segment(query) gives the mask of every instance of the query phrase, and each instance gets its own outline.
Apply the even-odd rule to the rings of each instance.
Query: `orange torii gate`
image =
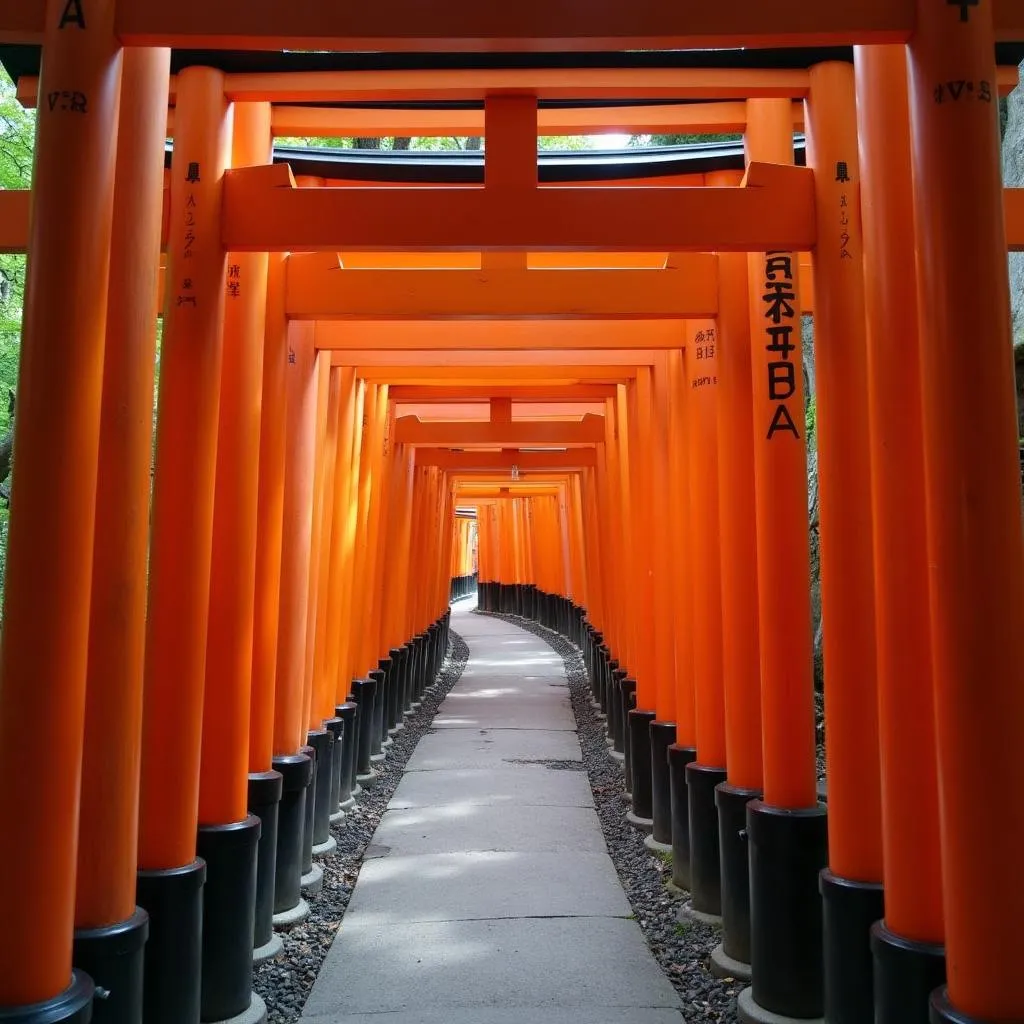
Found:
[[[0,808],[33,836],[31,865],[13,844],[0,867],[18,936],[0,940],[0,1003],[22,1021],[87,1019],[93,990],[72,961],[103,977],[102,941],[126,923],[140,946],[146,922],[131,919],[133,792],[140,780],[137,703],[120,721],[119,852],[104,883],[121,898],[75,912],[75,847],[63,832],[78,816],[78,777],[111,739],[95,709],[136,696],[146,628],[139,899],[153,914],[146,992],[152,1019],[180,1021],[234,1009],[249,950],[222,962],[216,941],[161,961],[169,920],[193,935],[205,863],[196,857],[197,825],[209,859],[208,907],[230,898],[236,843],[250,851],[235,772],[220,793],[216,773],[238,762],[238,737],[217,750],[205,723],[247,720],[244,670],[208,699],[204,680],[210,643],[245,652],[247,586],[232,577],[252,569],[280,597],[277,620],[258,614],[262,687],[248,767],[266,775],[268,753],[296,798],[317,765],[309,835],[322,834],[324,770],[354,673],[360,741],[356,768],[366,781],[409,687],[408,660],[439,665],[460,472],[415,461],[412,446],[472,437],[472,429],[400,424],[391,387],[612,386],[602,421],[567,428],[596,462],[503,512],[514,550],[498,562],[523,587],[557,548],[576,588],[575,567],[599,566],[594,620],[609,630],[614,704],[635,672],[638,708],[609,717],[630,740],[634,819],[655,829],[664,786],[649,749],[675,727],[674,771],[725,782],[743,806],[751,848],[751,985],[740,1012],[831,1017],[870,991],[868,929],[881,918],[881,882],[898,894],[896,917],[873,935],[885,1012],[907,1021],[931,998],[933,1021],[988,1021],[1022,1016],[1012,970],[1020,898],[1004,888],[1024,833],[1022,814],[991,791],[1023,781],[1012,732],[1021,717],[1022,558],[1006,308],[1005,237],[1021,206],[998,182],[993,42],[1024,37],[1020,7],[1010,0],[795,3],[777,11],[749,1],[697,11],[652,1],[577,22],[572,12],[457,6],[438,19],[407,3],[287,12],[265,0],[236,9],[107,1],[85,20],[78,4],[0,2],[0,39],[45,41],[46,65],[32,209],[25,238],[30,258],[17,445],[23,459],[12,515],[0,727],[0,765],[12,776],[23,770],[40,720],[57,729],[55,751],[29,800],[12,786]],[[513,347],[415,356],[409,337],[386,351],[319,345],[336,326],[288,318],[285,250],[374,250],[718,252],[716,324],[697,324],[688,305],[682,342],[547,352],[552,335]],[[839,61],[758,81],[750,71],[654,76],[629,86],[583,72],[539,73],[528,98],[495,98],[493,90],[526,77],[345,82],[188,69],[176,77],[175,147],[167,209],[168,279],[148,619],[137,587],[123,613],[138,658],[97,677],[91,645],[112,643],[114,615],[88,599],[136,571],[146,528],[110,467],[123,449],[115,412],[140,381],[136,353],[148,351],[156,297],[160,158],[168,95],[167,45],[470,47],[512,42],[534,48],[590,48],[611,41],[630,46],[860,44],[854,69]],[[271,88],[282,100],[437,94],[485,101],[485,187],[432,189],[312,188],[269,160]],[[667,90],[747,99],[747,177],[674,188],[536,186],[537,99],[609,94],[632,100]],[[799,328],[801,250],[814,257],[830,770],[828,870],[825,874],[825,817],[814,786]],[[907,699],[903,608],[930,601],[931,623],[911,622],[915,667],[930,664],[936,728],[914,748],[924,765],[935,748],[939,772],[922,831],[907,830],[900,786],[933,781],[898,753]],[[685,816],[671,815],[697,895],[713,899],[714,857],[732,865],[726,831],[713,843],[706,788],[694,786]],[[248,419],[224,417],[256,389],[238,361],[241,335],[265,342],[259,443]],[[881,367],[921,398],[920,446],[886,455],[902,422]],[[212,549],[227,508],[252,523],[253,501],[274,511],[266,529]],[[752,681],[753,643],[730,662],[714,642],[730,621],[757,630],[760,687]],[[497,422],[478,445],[551,438],[567,425]],[[309,845],[301,841],[283,871],[282,909],[295,909]],[[805,99],[810,168],[792,164],[793,95]],[[895,324],[928,340],[898,359],[879,342]],[[654,499],[668,493],[686,515],[686,532],[669,531]],[[91,556],[129,518],[125,560]],[[558,540],[562,496],[572,495],[576,541]],[[937,860],[907,852],[925,836],[939,844],[945,883],[939,890]],[[248,891],[216,920],[244,932]],[[914,574],[890,568],[899,541],[914,545]],[[426,553],[420,581],[395,554],[405,545]],[[761,735],[761,766],[737,760],[737,744]],[[281,480],[280,493],[248,472],[265,457]],[[107,841],[84,816],[77,835],[84,851]],[[302,801],[282,799],[292,837],[302,831]],[[228,627],[211,636],[206,602],[214,594]],[[215,454],[225,439],[245,471],[231,475]],[[719,875],[736,909],[744,882],[727,868]],[[68,301],[44,302],[45,284],[61,273]],[[145,420],[140,415],[129,446],[141,471]],[[693,570],[675,587],[657,553]],[[744,496],[757,515],[742,523],[725,495]],[[865,279],[865,258],[888,266],[893,281]],[[734,426],[743,394],[753,433]],[[966,364],[959,351],[965,336],[982,339]],[[756,561],[758,589],[735,586]],[[826,974],[803,971],[823,946]],[[331,622],[351,625],[333,652]],[[740,927],[725,903],[727,945]],[[892,158],[886,127],[908,144]]]

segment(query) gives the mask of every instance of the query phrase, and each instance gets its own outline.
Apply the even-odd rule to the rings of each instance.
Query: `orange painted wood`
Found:
[[[183,126],[171,171],[172,240],[168,258],[169,278],[177,284],[167,299],[161,350],[160,386],[152,508],[140,802],[139,863],[144,869],[164,869],[192,864],[195,854],[213,528],[227,255],[216,242],[224,171],[231,156],[231,118],[219,72],[195,67],[179,77]],[[199,181],[189,182],[191,163],[199,164]]]
[[[723,251],[781,247],[802,250],[815,244],[812,174],[804,167],[751,168],[751,185],[741,188],[478,188],[357,188],[335,189],[289,187],[286,164],[271,173],[259,168],[233,170],[228,177],[221,241],[231,250],[429,249],[502,250],[573,249],[683,251]]]
[[[963,22],[953,8],[938,10],[919,0],[917,32],[908,45],[912,152],[915,178],[916,238],[926,341],[921,348],[933,655],[949,996],[956,1009],[970,1018],[1008,1020],[1024,1018],[1024,993],[1015,982],[1017,925],[1024,910],[1024,890],[1001,883],[1015,870],[1024,837],[1024,804],[1001,797],[1024,786],[1024,759],[1020,754],[1019,723],[1024,720],[1024,559],[1013,361],[1007,355],[1011,343],[998,125],[993,102],[936,103],[936,82],[993,80],[993,5],[982,4]],[[965,358],[963,338],[976,338]]]
[[[295,254],[288,259],[288,315],[297,319],[361,321],[417,321],[546,319],[649,320],[712,316],[717,310],[717,258],[708,254],[687,254],[679,266],[670,270],[407,270],[341,270],[335,253]],[[362,324],[354,324],[338,337],[365,348]],[[377,336],[385,345],[394,332],[378,330]],[[659,331],[665,335],[678,334],[669,323]],[[484,343],[488,336],[481,331],[478,343]]]
[[[288,329],[284,311],[285,277],[284,258],[277,253],[269,257],[261,407],[253,654],[249,757],[249,772],[264,772],[271,769],[274,750],[275,711],[275,687],[277,675],[278,632],[281,597],[284,494],[285,490],[288,351]]]
[[[156,114],[162,110],[170,62],[168,49],[129,49],[124,55],[119,123],[100,432],[88,658],[74,926],[79,929],[107,927],[132,916],[135,908],[139,785],[146,600],[146,580],[138,567],[146,562],[149,539],[150,470],[161,197],[163,182],[162,138]]]
[[[263,377],[263,345],[266,327],[268,254],[229,254],[225,306],[219,411],[204,694],[199,809],[200,825],[217,825],[240,821],[246,818],[256,573],[258,485]],[[232,163],[240,165],[270,160],[269,104],[235,105]]]
[[[804,409],[798,260],[796,253],[753,253],[748,256],[752,357],[755,486],[761,667],[764,800],[774,807],[809,808],[817,805],[811,636],[810,573],[807,533],[807,468],[803,416]],[[787,111],[776,100],[751,101],[747,145],[752,159],[792,160],[792,135]],[[791,392],[786,364],[795,367]]]
[[[878,751],[878,714],[872,525],[870,437],[865,427],[868,417],[868,361],[864,287],[865,273],[854,73],[850,63],[830,62],[811,69],[812,92],[807,105],[809,161],[818,170],[815,176],[821,241],[814,255],[816,286],[815,341],[823,658],[827,673],[825,707],[828,760],[828,852],[830,868],[837,876],[867,882],[882,882],[881,796]],[[836,181],[836,164],[845,160],[849,181]]]
[[[876,270],[865,277],[866,296],[876,609],[879,724],[886,925],[896,933],[914,941],[941,945],[944,941],[931,639],[921,384],[922,329],[918,305],[917,274],[906,269],[914,265],[914,209],[905,51],[900,46],[855,51],[860,141],[865,262]]]

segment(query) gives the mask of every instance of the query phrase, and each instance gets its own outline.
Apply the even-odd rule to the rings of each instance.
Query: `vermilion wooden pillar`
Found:
[[[714,974],[750,980],[750,896],[748,850],[745,838],[746,804],[763,793],[756,525],[750,510],[755,504],[749,281],[746,253],[720,253],[719,257],[718,370],[718,437],[722,612],[723,646],[722,659],[725,706],[725,740],[727,760],[727,782],[717,785],[716,802],[718,810],[721,865],[723,943],[712,952],[711,964]]]
[[[152,404],[164,163],[163,144],[170,50],[129,48],[124,53],[120,110],[106,342],[103,363],[103,391],[89,639],[89,653],[76,892],[74,964],[110,993],[102,1008],[126,1024],[142,1024],[143,945],[148,935],[148,916],[135,903],[146,590],[145,565],[149,536],[150,467],[153,423]]]
[[[292,322],[287,329],[286,399],[284,477],[280,595],[274,719],[274,767],[285,779],[280,809],[275,890],[275,918],[282,923],[309,913],[300,890],[305,854],[306,801],[313,799],[311,785],[313,766],[305,741],[304,679],[305,675],[312,523],[312,499],[316,437],[317,377],[312,324]]]
[[[829,866],[821,876],[824,922],[826,1016],[837,1024],[854,1024],[873,1015],[872,968],[869,928],[883,916],[882,879],[881,803],[879,775],[871,493],[870,443],[867,431],[867,352],[864,295],[864,272],[854,75],[850,63],[832,62],[811,68],[811,92],[806,104],[809,164],[814,167],[819,239],[813,254],[815,273],[815,351],[817,378],[817,427],[820,509],[821,577],[829,811]]]
[[[111,234],[121,56],[113,31],[113,2],[96,3],[89,22],[62,27],[65,4],[53,0],[45,5],[43,87],[58,100],[39,109],[15,443],[19,467],[12,502],[7,569],[0,716],[0,811],[10,836],[0,847],[0,891],[10,926],[0,932],[0,1007],[9,1012],[24,1008],[25,1019],[87,1021],[93,987],[87,976],[72,973],[76,846],[83,737],[108,268]],[[46,758],[39,756],[39,730],[45,723],[48,739]],[[33,839],[30,846],[13,838],[14,829]]]
[[[917,28],[908,45],[912,147],[917,215],[916,234],[923,307],[929,311],[922,361],[928,533],[948,987],[931,1001],[933,1022],[1024,1019],[1024,995],[1019,976],[1019,926],[1024,913],[1024,889],[1011,883],[1024,842],[1024,759],[1020,754],[1020,725],[1024,717],[1024,557],[1014,381],[996,91],[992,0],[958,6],[934,0],[917,0]]]
[[[719,848],[715,788],[726,776],[725,698],[723,684],[723,638],[719,520],[718,389],[718,329],[714,320],[687,320],[684,360],[687,404],[686,430],[689,449],[689,497],[690,575],[693,633],[693,664],[696,722],[696,759],[684,768],[688,793],[690,890],[693,910],[717,917],[721,912]]]
[[[855,55],[862,183],[862,205],[866,283],[869,404],[872,471],[885,916],[872,927],[876,1024],[927,1024],[929,994],[945,980],[944,937],[930,625],[921,384],[922,331],[918,303],[906,59],[903,46],[857,47]]]
[[[227,259],[219,241],[221,182],[230,156],[231,116],[224,94],[223,76],[213,69],[187,68],[178,77],[178,123],[171,174],[171,219],[153,496],[139,837],[139,903],[151,914],[151,935],[146,954],[145,1020],[197,1022],[200,1012],[201,950],[195,940],[201,915],[201,890],[207,866],[196,854],[201,733],[207,631]]]
[[[826,860],[826,818],[816,792],[805,427],[798,253],[777,251],[749,255],[754,434],[755,500],[761,668],[764,798],[747,804],[751,889],[751,952],[752,988],[741,992],[738,1011],[743,1019],[754,1018],[762,1010],[793,1017],[817,1017],[823,1011],[823,978],[817,967],[822,957],[822,927],[818,875]],[[747,160],[793,163],[792,105],[785,100],[748,100]]]
[[[206,1020],[226,1020],[245,1012],[261,1012],[263,1000],[251,990],[251,962],[256,904],[257,849],[262,830],[261,817],[247,812],[253,785],[248,773],[257,532],[258,481],[268,263],[266,253],[232,253],[228,259],[216,472],[199,807],[198,852],[208,865],[204,895],[202,1017]],[[267,164],[271,157],[270,103],[235,104],[232,162],[236,167]],[[280,790],[280,774],[272,770],[254,785],[266,787],[268,800]],[[272,891],[272,880],[263,878],[264,890]]]

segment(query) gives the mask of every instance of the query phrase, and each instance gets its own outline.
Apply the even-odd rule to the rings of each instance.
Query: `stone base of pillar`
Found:
[[[337,847],[337,843],[333,836],[328,835],[327,840],[322,843],[315,844],[312,849],[312,855],[315,857],[324,857],[333,855]]]
[[[750,945],[750,897],[749,850],[746,835],[746,806],[750,801],[761,797],[761,791],[743,789],[723,783],[716,787],[715,798],[718,813],[721,874],[721,910],[724,935],[723,954],[734,962],[747,965],[747,976],[744,980],[749,981]]]
[[[652,790],[652,806],[653,838],[661,845],[671,848],[671,788],[669,776],[668,748],[675,743],[676,733],[676,722],[654,721],[650,728]]]
[[[275,929],[288,930],[303,922],[309,917],[310,909],[306,900],[300,897],[298,901],[292,908],[275,914],[273,920]]]
[[[265,1024],[268,1018],[267,1008],[262,998],[257,993],[252,993],[248,1007],[240,1013],[229,1018],[223,1018],[218,1021],[211,1020],[211,1024]]]
[[[731,979],[748,984],[751,979],[751,967],[749,963],[735,959],[726,953],[723,942],[712,950],[710,957],[710,970],[713,975],[721,980]]]
[[[671,844],[658,841],[653,834],[644,837],[644,846],[653,853],[662,854],[671,854],[672,850]]]
[[[93,1019],[93,1003],[95,987],[90,977],[80,971],[74,970],[70,986],[59,995],[47,1001],[18,1007],[0,1007],[0,1020],[5,1024],[89,1024]]]
[[[264,963],[276,958],[283,950],[283,940],[279,934],[272,933],[270,940],[265,944],[254,949],[253,954],[253,960],[254,964]]]
[[[358,787],[357,792],[361,792],[362,789],[371,789],[375,784],[379,777],[377,771],[371,768],[367,773],[357,775],[357,779]]]
[[[825,1016],[832,1024],[848,1024],[874,1018],[873,961],[870,944],[870,930],[884,915],[884,898],[882,885],[855,881],[838,877],[826,868],[819,876],[819,887],[822,899],[825,993]]]
[[[692,900],[688,900],[677,909],[676,918],[679,922],[694,921],[712,927],[721,928],[722,922],[720,915],[706,912],[695,907]]]
[[[252,953],[254,946],[254,920],[257,878],[257,849],[260,836],[260,819],[250,814],[242,821],[198,828],[197,853],[207,862],[207,880],[203,890],[201,1014],[202,1021],[229,1020],[244,1013],[250,1005],[252,997]]]
[[[721,873],[718,818],[715,796],[716,787],[727,779],[725,769],[692,762],[685,769],[688,798],[690,854],[690,888],[694,909],[719,919],[721,915]]]
[[[826,1024],[824,1017],[807,1018],[803,1017],[798,1018],[776,1013],[766,1009],[755,1002],[751,988],[746,988],[740,992],[737,1002],[737,1016],[741,1024]]]
[[[149,933],[149,918],[147,912],[138,907],[130,918],[110,926],[93,929],[78,929],[74,933],[73,965],[86,975],[98,989],[108,993],[97,1005],[92,1019],[98,1024],[108,1020],[112,1024],[141,1024],[143,1010],[144,949]],[[69,1019],[64,1017],[53,1017],[54,1021]],[[0,1020],[4,1020],[4,1011],[0,1009]]]
[[[825,808],[787,809],[772,807],[757,799],[747,803],[747,832],[750,849],[752,1001],[761,1008],[787,1018],[820,1018],[824,1011],[822,907],[818,878],[827,861],[827,822]]]
[[[673,855],[672,868],[672,881],[679,888],[689,892],[690,882],[689,798],[685,772],[686,765],[696,760],[696,752],[694,748],[671,744],[668,749],[671,810],[671,839]]]
[[[323,870],[320,865],[314,863],[308,871],[301,877],[301,887],[304,895],[311,896],[319,894],[322,890],[323,886]]]
[[[276,769],[268,772],[248,774],[247,811],[259,819],[261,826],[257,852],[257,876],[253,947],[260,947],[272,940],[278,833],[279,808],[283,792],[283,776]]]
[[[202,969],[202,940],[203,888],[206,881],[207,866],[204,860],[198,858],[189,865],[165,870],[139,870],[137,877],[137,901],[150,917],[149,937],[144,948],[144,983],[143,1018],[147,1024],[178,1024],[199,1019]]]
[[[897,935],[888,929],[883,921],[879,920],[872,925],[870,940],[874,962],[873,969],[875,999],[874,1004],[874,1024],[929,1024],[929,1006],[931,995],[946,983],[945,951],[943,946],[916,942]]]
[[[305,827],[305,811],[313,767],[312,760],[305,754],[300,753],[273,758],[273,767],[282,775],[282,794],[279,806],[273,904],[273,923],[276,928],[279,915],[288,913],[300,904],[301,892],[302,855]]]

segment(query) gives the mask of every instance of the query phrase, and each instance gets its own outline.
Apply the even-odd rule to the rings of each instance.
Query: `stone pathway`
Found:
[[[561,658],[540,639],[506,622],[469,614],[472,602],[459,602],[452,623],[470,646],[470,661],[417,748],[369,847],[346,915],[305,1007],[302,1021],[323,1024],[681,1024],[677,995],[647,948],[608,855],[585,772]]]

